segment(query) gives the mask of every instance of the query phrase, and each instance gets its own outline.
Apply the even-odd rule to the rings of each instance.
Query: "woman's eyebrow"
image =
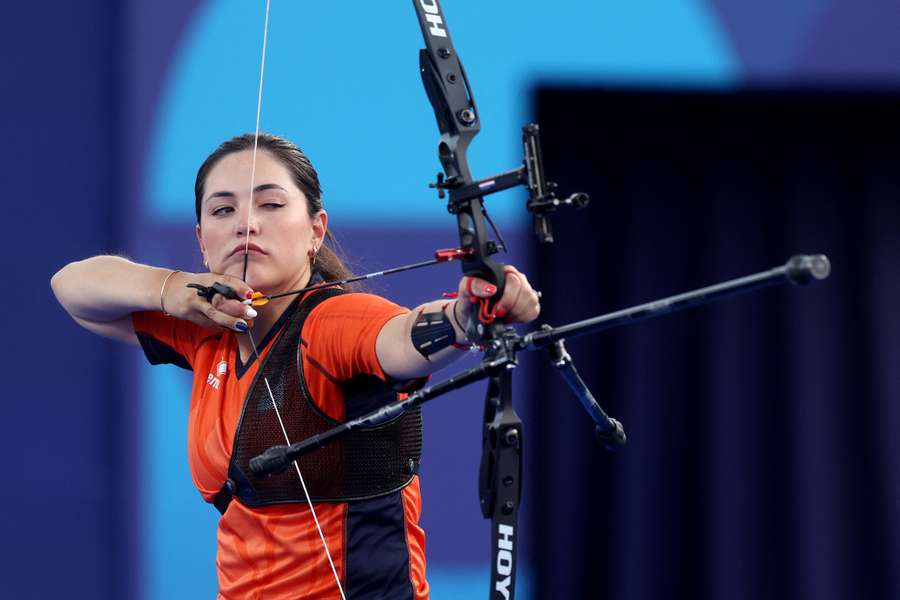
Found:
[[[254,189],[254,194],[263,191],[271,189],[275,189],[283,191],[287,193],[287,190],[278,184],[270,183],[258,185]],[[207,201],[217,197],[234,198],[236,194],[230,191],[217,191],[208,196],[205,201]]]
[[[209,195],[204,202],[219,197],[233,198],[236,196],[234,192],[228,191],[218,191]]]
[[[255,193],[271,189],[277,189],[282,191],[287,192],[287,190],[281,186],[277,184],[272,183],[263,184],[259,185],[254,188],[254,193]]]

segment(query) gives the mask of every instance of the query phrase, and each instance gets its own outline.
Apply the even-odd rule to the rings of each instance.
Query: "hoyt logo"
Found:
[[[508,600],[510,596],[510,592],[509,588],[512,580],[513,550],[513,540],[514,528],[508,525],[498,524],[498,532],[497,573],[505,578],[497,581],[495,585],[495,590]]]
[[[432,36],[447,38],[447,32],[444,26],[444,22],[442,17],[436,0],[419,0],[420,4],[426,13],[425,18],[431,24],[429,31]]]

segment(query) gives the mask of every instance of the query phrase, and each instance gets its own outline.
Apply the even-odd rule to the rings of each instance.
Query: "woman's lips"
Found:
[[[247,254],[257,254],[264,255],[267,253],[259,247],[254,244],[249,244],[248,246],[240,245],[233,249],[229,256],[229,257],[233,256],[237,254],[244,254],[246,249]]]

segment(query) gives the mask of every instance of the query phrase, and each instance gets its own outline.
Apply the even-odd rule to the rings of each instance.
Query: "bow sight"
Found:
[[[554,241],[549,215],[562,206],[572,206],[579,210],[585,208],[590,202],[589,195],[577,192],[561,200],[556,194],[557,184],[546,181],[541,153],[539,130],[538,124],[530,123],[523,127],[523,137],[524,158],[522,166],[506,172],[467,184],[462,184],[456,178],[446,179],[443,172],[437,174],[437,181],[428,187],[437,188],[439,198],[446,198],[445,190],[449,191],[448,211],[453,214],[458,214],[462,205],[467,201],[478,198],[519,186],[525,186],[528,190],[527,210],[533,215],[535,233],[541,243],[550,243]],[[493,226],[487,211],[483,209],[483,214]]]
[[[484,347],[485,357],[479,365],[326,432],[288,446],[276,446],[249,461],[253,474],[258,477],[283,469],[295,459],[359,429],[380,425],[427,401],[480,380],[488,380],[484,414],[483,445],[479,481],[479,494],[483,516],[491,520],[491,545],[492,549],[490,598],[514,599],[517,555],[517,517],[521,488],[522,423],[512,406],[512,373],[519,351],[542,349],[593,420],[599,441],[612,450],[625,444],[623,426],[604,412],[579,375],[563,344],[565,339],[633,323],[763,287],[786,282],[802,284],[827,277],[831,268],[824,255],[796,256],[781,267],[555,328],[545,325],[524,337],[494,317],[492,298],[470,316],[467,337]],[[490,258],[506,245],[482,206],[485,196],[523,184],[530,194],[525,208],[533,215],[535,232],[542,244],[554,241],[549,215],[561,206],[585,207],[590,202],[586,194],[574,194],[562,200],[555,195],[556,186],[545,179],[537,124],[528,124],[523,129],[524,160],[521,167],[482,180],[472,180],[465,152],[480,128],[479,114],[466,75],[453,47],[438,0],[413,0],[426,45],[419,55],[421,76],[441,134],[437,153],[444,170],[430,186],[437,189],[440,199],[449,196],[448,211],[456,216],[461,245],[453,256],[461,261],[464,275],[486,279],[497,286],[496,299],[502,298],[505,275],[502,264]],[[496,231],[499,243],[488,238],[485,221]]]

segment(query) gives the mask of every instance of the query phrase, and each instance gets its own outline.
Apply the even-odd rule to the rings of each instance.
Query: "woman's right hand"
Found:
[[[210,302],[198,293],[198,289],[186,287],[190,282],[209,287],[218,282],[232,288],[240,298],[246,298],[254,292],[246,283],[232,276],[212,273],[188,273],[179,271],[174,273],[165,281],[160,293],[161,309],[168,314],[179,319],[190,321],[207,328],[223,328],[240,332],[246,331],[248,326],[245,319],[257,317],[257,313],[253,308],[237,300],[226,298],[220,294],[215,294]]]

